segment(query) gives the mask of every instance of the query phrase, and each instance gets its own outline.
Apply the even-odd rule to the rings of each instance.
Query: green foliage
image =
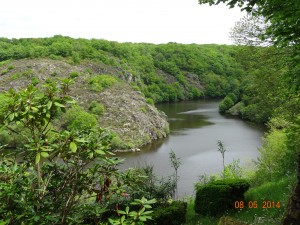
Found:
[[[240,160],[233,160],[232,163],[228,164],[225,165],[224,172],[226,179],[242,179],[243,175],[243,169],[240,165]]]
[[[239,99],[238,98],[234,93],[229,93],[226,97],[228,96],[234,103],[235,105],[237,103]]]
[[[29,78],[33,76],[34,75],[34,71],[32,69],[28,69],[22,73],[22,77],[23,76],[27,78]]]
[[[258,169],[254,181],[255,183],[260,184],[267,181],[275,181],[287,175],[295,174],[296,170],[297,160],[295,156],[298,154],[299,149],[289,147],[289,143],[293,140],[289,140],[288,136],[295,133],[290,130],[292,128],[278,129],[272,127],[263,140],[263,146],[259,149],[260,155],[257,162],[257,167]],[[278,123],[274,126],[278,127]]]
[[[70,78],[73,79],[79,76],[80,75],[78,71],[72,71],[69,75]]]
[[[272,182],[267,182],[257,187],[253,187],[248,190],[245,194],[245,205],[243,209],[239,209],[238,212],[233,212],[229,215],[236,219],[244,221],[248,224],[257,223],[259,219],[261,224],[266,224],[270,225],[277,224],[281,224],[283,215],[289,200],[290,194],[294,186],[296,179],[295,175],[287,177],[285,177],[279,180]],[[263,208],[264,201],[269,201],[274,202],[274,206],[272,203],[270,208]],[[249,203],[257,204],[257,208],[249,208]]]
[[[169,204],[166,204],[166,203],[154,208],[154,212],[152,214],[152,220],[151,220],[145,224],[158,225],[180,225],[185,223],[186,219],[186,214],[187,204],[186,202],[178,201],[173,201]]]
[[[106,88],[111,86],[119,82],[118,79],[110,75],[96,75],[89,79],[88,83],[91,85],[91,89],[95,91],[101,91]]]
[[[38,78],[37,77],[33,77],[31,80],[31,84],[34,86],[35,86],[40,82]]]
[[[153,211],[149,211],[147,210],[152,208],[151,204],[157,203],[155,199],[149,200],[143,197],[140,199],[136,199],[132,202],[130,204],[134,206],[139,206],[139,210],[135,211],[130,210],[129,206],[127,206],[125,210],[117,210],[117,211],[120,216],[120,218],[116,219],[109,218],[109,220],[110,224],[114,225],[118,225],[141,224],[141,225],[145,222],[149,220],[153,217],[149,216],[153,213]]]
[[[16,80],[20,77],[21,77],[21,73],[17,72],[12,74],[11,73],[10,79],[11,81]]]
[[[175,192],[175,180],[170,177],[166,178],[160,177],[162,178],[156,176],[153,170],[153,166],[146,166],[139,168],[131,169],[127,171],[126,176],[126,180],[131,187],[130,194],[135,198],[140,198],[143,196],[150,199],[154,198],[161,202],[164,202],[169,199],[173,197]]]
[[[178,174],[178,170],[181,164],[182,164],[180,158],[178,158],[173,150],[172,149],[169,153],[169,158],[171,163],[171,167],[174,168],[175,185],[175,196],[174,196],[176,200],[178,197],[178,189],[177,185],[179,178]]]
[[[154,103],[153,99],[150,98],[146,98],[146,103],[151,104],[149,105],[154,105]]]
[[[133,75],[132,86],[138,86],[145,96],[154,100],[154,102],[173,101],[198,98],[203,96],[210,97],[223,97],[230,91],[239,86],[239,80],[243,72],[241,67],[237,61],[236,54],[238,48],[234,46],[200,45],[191,44],[187,45],[172,43],[157,45],[133,43],[119,43],[110,41],[91,39],[93,40],[77,39],[60,36],[55,36],[50,38],[30,39],[1,39],[0,46],[2,46],[0,54],[0,60],[30,58],[48,58],[58,60],[65,60],[72,64],[77,64],[86,60],[92,60],[107,65],[109,70],[111,67],[117,68],[117,74],[122,76],[129,71]],[[102,90],[102,85],[96,84],[91,88],[97,90]]]
[[[89,110],[94,114],[99,116],[103,115],[104,111],[105,111],[105,109],[104,105],[96,101],[92,101],[89,106]]]
[[[228,96],[226,96],[221,102],[219,105],[219,111],[222,113],[226,112],[229,109],[234,106],[234,101]]]
[[[229,81],[224,77],[214,73],[210,73],[202,75],[202,79],[204,83],[205,89],[205,93],[204,91],[205,96],[214,97],[222,97],[226,96],[226,94],[233,90]]]
[[[73,106],[72,108],[68,110],[64,116],[64,126],[67,127],[68,130],[78,130],[76,131],[87,129],[94,127],[97,123],[97,120],[95,116],[94,115],[87,112],[81,107],[79,106]]]
[[[6,95],[8,100],[1,101],[4,108],[0,114],[0,119],[5,128],[25,138],[27,142],[20,148],[15,149],[13,156],[9,151],[6,157],[1,157],[0,164],[0,220],[7,221],[11,224],[79,224],[91,219],[96,223],[101,222],[100,216],[108,205],[102,199],[118,198],[122,188],[119,171],[115,168],[119,160],[109,157],[109,148],[111,137],[104,129],[81,129],[73,132],[53,130],[49,123],[72,102],[67,93],[70,81],[64,80],[59,89],[55,83],[48,82],[41,89],[30,85],[25,89],[18,92],[11,89]],[[20,131],[15,128],[19,124],[23,124],[26,132]],[[15,156],[19,158],[17,163]]]
[[[299,45],[300,43],[299,41],[300,37],[298,32],[299,26],[298,20],[299,16],[299,6],[297,1],[288,2],[283,0],[255,0],[251,1],[237,0],[199,0],[199,3],[202,4],[209,3],[210,5],[214,4],[225,3],[232,8],[233,7],[237,6],[255,15],[260,15],[264,17],[266,21],[270,23],[267,29],[265,34],[272,38],[275,43],[282,46],[287,46],[295,44]]]
[[[216,225],[217,223],[217,219],[213,217],[209,218],[208,219],[206,217],[202,216],[201,217],[195,212],[194,205],[194,199],[191,197],[189,197],[186,199],[187,203],[186,220],[185,224],[187,225],[191,225],[200,224],[202,223],[203,224]],[[203,223],[202,220],[205,220],[207,219],[208,220],[204,222]]]
[[[238,200],[244,200],[244,193],[248,190],[250,186],[248,182],[244,180],[238,180],[222,180],[210,182],[204,185],[198,187],[196,191],[195,204],[195,211],[202,215],[207,215],[214,216],[226,212],[226,211],[234,208],[234,202]]]
[[[1,71],[1,75],[4,75],[8,73],[10,71],[7,69],[5,69]]]

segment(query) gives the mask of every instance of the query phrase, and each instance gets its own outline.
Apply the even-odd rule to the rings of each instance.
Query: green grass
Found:
[[[245,205],[244,209],[238,209],[234,212],[229,214],[232,217],[244,221],[248,223],[254,224],[275,225],[280,224],[282,217],[286,209],[288,201],[292,191],[292,188],[295,182],[296,178],[294,177],[287,177],[280,180],[272,182],[268,182],[258,187],[252,188],[247,191],[245,195]],[[253,202],[257,203],[257,208],[251,208],[251,203],[255,203]],[[264,204],[268,202],[272,204]]]
[[[291,177],[285,177],[280,180],[272,182],[268,182],[262,185],[257,187],[251,188],[245,193],[245,205],[243,209],[236,209],[230,212],[226,215],[238,221],[244,222],[248,224],[275,225],[281,224],[282,218],[286,209],[289,198],[292,192],[292,188],[295,184],[296,178],[295,176]],[[194,198],[190,198],[186,201],[188,202],[186,218],[186,222],[185,225],[217,225],[219,221],[220,217],[204,217],[195,213],[194,208]],[[273,204],[268,205],[272,207],[263,208],[263,201],[269,201],[275,203],[273,208]],[[251,204],[256,202],[258,208],[250,208]],[[280,208],[276,207],[278,202],[280,203]]]

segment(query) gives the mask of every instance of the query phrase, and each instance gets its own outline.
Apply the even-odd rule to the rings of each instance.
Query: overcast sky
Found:
[[[228,35],[235,22],[239,20],[244,14],[238,9],[229,9],[224,5],[215,6],[199,5],[197,0],[50,0],[7,0],[1,1],[0,12],[0,37],[14,38],[29,37],[50,37],[58,34],[78,38],[93,38],[111,40],[121,42],[137,42],[160,43],[174,42],[181,43],[193,43],[202,44],[206,43],[227,44],[231,44]]]

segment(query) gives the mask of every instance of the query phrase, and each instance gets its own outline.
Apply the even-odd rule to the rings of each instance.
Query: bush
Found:
[[[233,93],[229,93],[227,96],[235,103],[239,102],[238,101],[238,97]]]
[[[79,106],[73,106],[72,108],[67,111],[64,117],[65,121],[65,124],[64,124],[68,129],[69,130],[81,130],[86,129],[86,128],[95,126],[97,124],[97,120],[95,116],[85,111],[84,110],[84,109]]]
[[[230,97],[226,96],[221,102],[219,105],[219,111],[222,113],[226,112],[229,109],[233,106],[234,106],[234,102],[233,101]]]
[[[260,155],[257,161],[258,169],[256,173],[255,179],[252,181],[256,184],[261,184],[268,181],[275,181],[284,177],[288,175],[296,173],[297,163],[297,157],[295,157],[298,153],[297,147],[296,149],[291,148],[288,146],[292,141],[288,139],[289,135],[288,129],[279,129],[271,128],[271,130],[267,133],[263,139],[263,146],[259,149]],[[284,126],[283,122],[281,126]],[[274,126],[279,126],[278,124]]]
[[[105,88],[109,87],[117,83],[118,83],[118,79],[110,75],[98,75],[89,79],[89,81],[88,81],[91,86],[92,90],[97,91],[101,91]]]
[[[196,191],[195,206],[195,211],[201,215],[205,215],[214,216],[223,213],[228,210],[234,208],[234,202],[238,200],[244,200],[244,193],[248,190],[250,186],[248,182],[244,180],[240,180],[236,179],[237,180],[220,180],[211,182],[202,186],[198,187]]]
[[[66,90],[68,82],[64,82],[59,90],[54,83],[43,84],[44,90],[31,85],[19,92],[12,90],[6,93],[10,100],[8,105],[2,97],[0,103],[4,108],[0,110],[0,122],[9,130],[13,130],[18,134],[25,137],[28,142],[21,147],[7,151],[13,155],[0,157],[0,224],[85,224],[84,220],[94,221],[94,224],[103,224],[100,217],[105,210],[109,198],[113,195],[117,198],[122,189],[122,177],[116,168],[118,161],[112,157],[108,158],[111,135],[104,129],[92,129],[73,132],[55,130],[50,124],[57,114],[61,112],[72,100],[68,95],[61,95],[62,90]],[[24,124],[23,130],[19,131],[14,128],[19,124]],[[149,203],[154,202],[142,199],[141,203]],[[77,113],[81,112],[74,107]],[[100,192],[105,188],[105,192]],[[144,215],[143,219],[148,219]]]
[[[164,204],[153,209],[154,211],[152,215],[152,220],[145,224],[158,225],[180,225],[185,223],[187,204],[186,202],[178,201],[174,201],[170,204],[166,205]]]
[[[72,71],[69,75],[69,77],[73,79],[79,76],[79,72],[77,71]]]
[[[31,80],[31,84],[35,86],[40,82],[38,78],[37,77],[33,77]]]
[[[98,101],[92,101],[90,104],[89,109],[93,114],[98,115],[103,115],[105,109],[103,105],[102,104],[97,102]]]
[[[146,103],[151,104],[149,105],[154,105],[154,103],[153,99],[150,98],[146,98]]]

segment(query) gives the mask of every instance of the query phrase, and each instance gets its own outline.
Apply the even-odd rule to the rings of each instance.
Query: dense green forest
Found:
[[[300,134],[299,23],[299,8],[295,1],[290,2],[265,0],[245,1],[234,0],[224,1],[200,0],[200,4],[226,2],[233,7],[237,4],[255,16],[265,17],[270,24],[256,34],[255,45],[249,44],[249,25],[242,24],[242,29],[236,29],[234,36],[240,46],[182,44],[172,43],[156,45],[145,43],[121,43],[104,40],[89,40],[58,36],[47,38],[0,39],[0,119],[1,125],[0,148],[4,148],[0,161],[0,224],[218,224],[281,224],[296,224],[299,220],[293,206],[298,202],[297,191],[289,202],[294,185],[300,185],[296,177],[300,143]],[[263,139],[263,146],[259,149],[260,155],[253,169],[241,168],[236,162],[225,166],[221,174],[204,178],[197,182],[195,200],[176,201],[177,170],[181,160],[171,153],[170,160],[175,173],[171,180],[161,179],[154,174],[152,167],[133,169],[122,172],[116,169],[121,160],[113,155],[112,148],[129,148],[143,142],[138,142],[125,145],[121,139],[125,138],[99,126],[107,110],[101,102],[92,100],[87,103],[76,102],[72,95],[72,88],[77,88],[76,83],[84,83],[84,91],[99,95],[109,88],[118,91],[129,92],[143,103],[137,110],[142,114],[150,111],[154,116],[154,103],[201,98],[222,98],[219,108],[220,112],[232,114],[253,122],[266,124],[268,129]],[[45,76],[43,69],[34,72],[33,66],[25,66],[29,59],[34,64],[46,63],[40,59],[62,66],[70,65],[79,70],[55,70]],[[257,207],[258,202],[267,201],[266,208]],[[156,136],[162,137],[166,134],[158,132]],[[19,80],[23,81],[17,86],[13,86]],[[16,136],[15,145],[10,145]],[[75,91],[84,96],[85,92]]]
[[[245,73],[237,59],[237,53],[238,47],[234,46],[206,45],[198,45],[194,44],[188,45],[173,43],[157,45],[142,43],[121,43],[103,40],[97,40],[73,39],[68,37],[56,36],[52,38],[34,39],[8,39],[2,38],[0,41],[1,50],[0,55],[0,61],[15,59],[34,58],[40,58],[63,59],[74,64],[79,64],[87,60],[92,60],[96,62],[102,63],[110,67],[118,68],[123,72],[123,76],[127,77],[130,73],[131,78],[147,97],[153,99],[155,103],[166,101],[173,101],[203,97],[223,97],[231,91],[239,86],[241,77]]]
[[[219,110],[223,113],[240,101],[233,113],[237,113],[243,118],[262,123],[267,122],[272,116],[276,107],[285,100],[284,96],[275,98],[274,96],[279,94],[275,88],[269,89],[271,81],[275,86],[282,82],[287,62],[286,56],[292,54],[286,50],[280,50],[270,47],[270,48],[238,46],[202,45],[191,44],[187,45],[173,43],[157,45],[142,43],[120,43],[103,40],[96,40],[74,39],[68,37],[56,36],[52,38],[36,39],[6,39],[2,38],[0,43],[1,47],[0,58],[3,62],[14,59],[34,58],[49,58],[59,60],[65,60],[71,64],[80,64],[91,60],[107,66],[107,73],[131,82],[131,85],[140,90],[150,102],[158,103],[168,101],[175,101],[199,98],[199,97],[218,98],[226,97]],[[8,62],[7,66],[2,66],[2,75],[6,74],[11,69]],[[277,87],[283,93],[288,86]],[[289,85],[291,80],[279,85]],[[118,68],[117,72],[109,68]],[[268,91],[268,97],[264,94]]]

